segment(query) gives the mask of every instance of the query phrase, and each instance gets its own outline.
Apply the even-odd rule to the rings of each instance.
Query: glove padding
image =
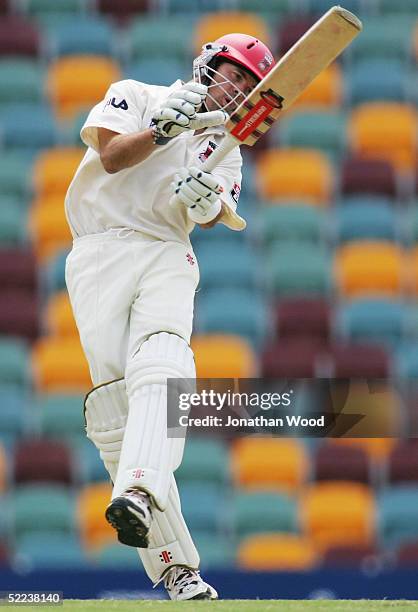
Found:
[[[193,82],[188,82],[183,85],[181,89],[174,91],[165,101],[160,108],[153,112],[152,123],[155,126],[158,139],[172,138],[187,130],[194,130],[207,127],[211,127],[223,124],[227,118],[226,112],[220,110],[197,114],[206,96],[208,88],[204,84]]]
[[[195,166],[188,168],[181,168],[174,178],[174,182],[170,184],[176,193],[171,199],[169,204],[174,205],[178,198],[187,208],[187,213],[189,217],[193,222],[202,224],[209,223],[220,213],[222,205],[219,196],[223,191],[223,188],[212,174],[204,171]]]

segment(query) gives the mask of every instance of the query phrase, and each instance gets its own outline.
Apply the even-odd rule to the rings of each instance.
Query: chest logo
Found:
[[[206,150],[200,153],[198,157],[201,162],[204,162],[212,153],[217,147],[217,144],[209,140]]]

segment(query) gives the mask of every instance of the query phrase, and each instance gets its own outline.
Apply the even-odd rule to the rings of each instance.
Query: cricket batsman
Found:
[[[188,235],[196,224],[208,229],[221,222],[233,230],[243,230],[246,222],[236,213],[241,181],[241,156],[237,146],[212,173],[201,170],[202,163],[225,137],[223,123],[274,65],[272,53],[259,39],[243,34],[230,34],[204,46],[202,54],[194,61],[193,81],[162,87],[126,79],[111,85],[104,99],[91,110],[80,134],[88,148],[67,192],[65,207],[74,242],[66,264],[66,280],[72,307],[94,386],[85,400],[86,432],[98,449],[115,488],[105,517],[115,529],[120,542],[137,548],[146,572],[154,585],[162,580],[171,600],[217,599],[217,592],[199,576],[199,556],[182,515],[174,473],[181,462],[185,440],[167,437],[166,378],[195,379],[195,363],[190,345],[195,291],[199,281],[199,269]],[[174,193],[180,203],[169,205]]]

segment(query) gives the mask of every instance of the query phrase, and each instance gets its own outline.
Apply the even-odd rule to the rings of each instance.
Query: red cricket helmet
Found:
[[[226,47],[226,50],[222,50],[216,54],[216,57],[222,57],[240,65],[253,74],[260,80],[264,78],[273,67],[275,63],[273,55],[267,46],[257,38],[246,34],[238,33],[231,33],[223,36],[214,41],[213,45]]]

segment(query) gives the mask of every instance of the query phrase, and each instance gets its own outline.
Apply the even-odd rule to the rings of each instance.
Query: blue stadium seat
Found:
[[[393,0],[377,0],[377,8],[378,12],[382,15],[405,15],[411,18],[412,20],[416,19],[417,11],[417,5],[416,0],[403,0],[400,2],[393,2]]]
[[[253,250],[243,244],[238,244],[232,243],[221,248],[223,249],[215,249],[209,244],[197,245],[195,250],[198,259],[201,277],[200,278],[200,286],[205,291],[211,288],[218,287],[255,288],[261,285],[262,281],[262,269]]]
[[[100,457],[99,451],[89,439],[82,436],[78,438],[74,438],[71,443],[72,453],[74,458],[73,461],[76,467],[76,471],[79,478],[83,483],[104,482],[110,479],[109,475],[104,466],[103,462]]]
[[[187,14],[194,13],[198,13],[213,11],[217,11],[222,9],[223,4],[222,0],[200,0],[197,2],[194,0],[167,0],[166,5],[169,12],[173,14],[183,13]]]
[[[370,60],[365,59],[356,63],[350,70],[345,73],[347,94],[351,106],[371,101],[396,101],[405,102],[411,99],[413,78],[404,62],[398,59],[389,59],[378,58]]]
[[[286,494],[268,492],[246,493],[237,491],[233,499],[232,506],[233,518],[233,526],[237,539],[239,540],[251,534],[267,532],[294,532],[298,530],[298,513],[296,501]],[[263,516],[260,520],[260,512]]]
[[[387,547],[396,547],[409,540],[413,540],[418,538],[418,486],[398,486],[385,489],[377,495],[378,521],[378,535],[383,545]]]
[[[221,535],[212,533],[202,532],[195,529],[191,533],[200,555],[201,559],[200,567],[204,570],[209,569],[215,570],[233,567],[236,554],[236,548],[233,541],[224,534]]]
[[[333,0],[308,0],[307,8],[309,12],[315,15],[321,15],[334,5]],[[345,0],[343,4],[346,9],[358,15],[360,15],[364,12],[368,5],[361,0]]]
[[[179,488],[182,510],[184,516],[187,524],[192,532],[195,530],[203,531],[212,535],[225,526],[225,498],[220,492],[219,487],[206,483],[202,480],[199,484],[195,483],[183,483]]]
[[[396,375],[402,379],[412,380],[418,378],[418,342],[411,340],[407,340],[398,346],[395,355],[395,367]]]
[[[4,336],[0,338],[0,384],[5,384],[10,385],[18,389],[23,389],[29,385],[30,379],[30,357],[28,349],[24,341],[16,338],[5,338]]]
[[[32,485],[16,486],[12,492],[10,503],[13,515],[14,534],[18,542],[23,535],[29,532],[49,531],[68,534],[74,531],[76,523],[74,496],[71,489],[63,486]]]
[[[31,173],[33,161],[32,156],[27,155],[25,151],[2,151],[2,162],[0,165],[0,195],[10,197],[16,199],[22,207],[26,209],[31,193],[32,186],[31,183]]]
[[[182,463],[176,471],[175,475],[178,482],[186,484],[206,482],[212,485],[216,485],[222,490],[229,480],[229,455],[227,447],[223,441],[210,438],[187,437]]]
[[[400,301],[380,299],[356,299],[350,302],[342,304],[336,314],[337,330],[343,338],[349,339],[355,342],[360,341],[383,343],[395,347],[401,340],[407,329],[408,307]]]
[[[167,16],[160,15],[156,16],[147,16],[136,19],[133,23],[128,33],[128,50],[131,61],[148,58],[176,58],[184,62],[188,58],[192,59],[191,33],[193,32],[195,20],[188,15],[173,15]]]
[[[29,430],[33,423],[30,417],[30,412],[29,407],[30,397],[26,391],[14,386],[4,384],[0,384],[0,441],[7,447],[12,447],[16,440]]]
[[[386,59],[394,59],[406,62],[409,60],[411,51],[412,32],[414,25],[413,20],[404,16],[392,16],[383,17],[363,20],[363,31],[350,46],[348,52],[351,62],[356,63],[362,60],[375,58]]]
[[[261,231],[264,243],[270,248],[279,243],[289,241],[306,241],[315,243],[319,243],[322,237],[325,224],[325,217],[324,212],[315,207],[296,202],[288,205],[282,204],[266,206],[260,210],[259,217],[261,221],[262,229]]]
[[[33,104],[34,105],[17,103],[0,109],[0,137],[2,145],[7,148],[31,151],[34,152],[42,148],[50,148],[57,144],[59,139],[58,129],[51,111],[48,106]]]
[[[108,544],[91,553],[91,561],[94,566],[103,569],[119,569],[117,570],[133,569],[144,572],[143,567],[141,563],[136,549],[116,542],[116,543]]]
[[[82,568],[86,567],[90,564],[83,551],[79,538],[76,534],[61,533],[57,533],[46,530],[42,532],[29,533],[21,537],[15,548],[14,564],[26,571],[34,569],[57,569]]]
[[[341,205],[336,207],[335,211],[336,231],[336,237],[341,242],[364,239],[367,240],[396,240],[400,233],[400,219],[393,206],[390,200],[385,198],[375,198],[360,197],[351,199],[349,204],[347,199]]]
[[[3,105],[17,102],[22,103],[38,103],[42,102],[44,93],[44,69],[37,61],[29,59],[0,59],[0,104]]]
[[[179,60],[167,58],[148,58],[134,62],[128,65],[124,72],[125,78],[132,79],[145,83],[168,86],[174,83],[178,79],[185,81],[191,79],[191,66]]]
[[[24,4],[24,8],[30,15],[39,17],[46,14],[70,16],[83,13],[87,7],[87,0],[59,0],[59,3],[55,0],[27,0]]]
[[[28,217],[26,209],[17,198],[7,197],[0,196],[0,248],[23,245],[29,243],[28,224]]]
[[[43,436],[59,439],[64,439],[70,442],[85,436],[85,423],[83,413],[84,396],[70,395],[50,394],[37,397],[36,402],[36,408],[39,414],[39,421],[40,431]]]
[[[267,314],[265,301],[262,294],[250,289],[230,289],[226,288],[220,289],[215,289],[203,292],[202,299],[198,299],[196,309],[196,330],[200,333],[232,333],[244,337],[256,346],[261,344],[266,336]]]
[[[42,286],[47,296],[66,289],[65,276],[65,271],[66,259],[68,255],[68,250],[59,252],[56,256],[50,258],[46,263],[44,267],[40,270],[42,282]]]
[[[115,40],[115,35],[109,22],[104,19],[88,17],[82,19],[74,17],[46,29],[46,36],[48,48],[48,52],[51,57],[82,54],[113,56],[118,55]]]

